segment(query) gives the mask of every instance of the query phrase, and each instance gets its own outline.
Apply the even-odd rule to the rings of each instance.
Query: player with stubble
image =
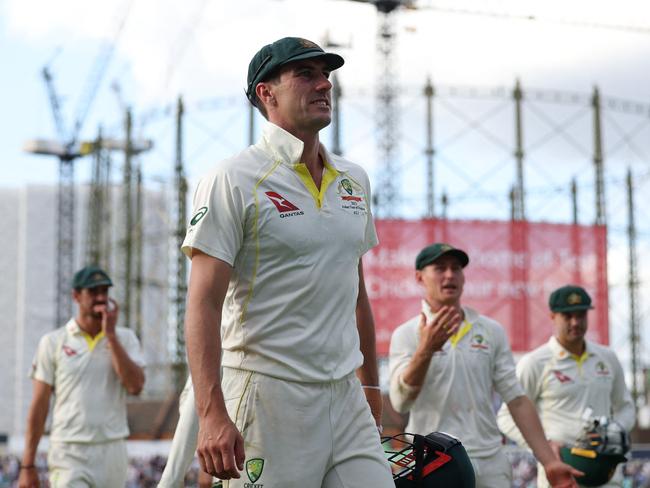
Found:
[[[224,481],[224,487],[343,488],[391,488],[395,485],[381,447],[378,428],[382,409],[376,361],[374,324],[364,283],[361,256],[378,243],[369,204],[371,200],[368,178],[363,168],[327,151],[319,140],[319,132],[331,122],[331,71],[342,67],[344,59],[303,38],[287,37],[263,47],[249,62],[247,96],[268,120],[259,143],[220,163],[201,180],[194,196],[194,211],[182,249],[192,260],[185,327],[189,361],[199,422],[197,455],[202,469]]]
[[[415,259],[415,278],[423,293],[421,313],[398,327],[391,338],[389,363],[390,375],[390,400],[397,411],[410,414],[406,431],[423,434],[435,431],[443,431],[459,438],[467,450],[475,471],[477,488],[510,488],[512,481],[510,462],[504,454],[492,404],[492,392],[497,391],[543,467],[552,486],[558,488],[576,488],[573,476],[583,474],[563,463],[556,457],[547,441],[535,408],[524,392],[517,379],[511,349],[503,327],[495,321],[460,303],[465,282],[464,268],[471,262],[466,252],[445,243],[434,243],[422,249]]]
[[[49,437],[48,464],[50,487],[90,487],[123,488],[126,484],[128,461],[125,441],[129,434],[126,400],[127,394],[136,395],[141,392],[145,382],[144,361],[140,344],[134,332],[126,327],[116,327],[120,307],[108,294],[113,282],[106,272],[97,266],[87,266],[74,273],[72,295],[77,307],[77,314],[63,326],[42,336],[32,366],[33,393],[27,420],[24,448],[18,486],[22,488],[35,488],[39,486],[38,474],[35,467],[37,448],[44,430],[52,396],[52,423]]]

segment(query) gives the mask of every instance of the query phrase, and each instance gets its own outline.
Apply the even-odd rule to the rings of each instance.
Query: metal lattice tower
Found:
[[[516,146],[514,155],[516,160],[516,180],[514,200],[514,220],[525,220],[525,198],[524,175],[523,162],[524,158],[523,141],[522,101],[523,97],[523,93],[519,81],[517,80],[513,94],[515,105],[515,138]]]
[[[103,149],[103,138],[100,130],[96,139],[93,144],[93,168],[89,194],[87,216],[85,262],[99,265],[105,269],[109,269],[110,242],[106,242],[110,237],[110,194],[109,190],[110,174],[110,158],[108,150]]]
[[[144,284],[143,271],[143,251],[144,247],[143,224],[144,209],[143,202],[143,194],[142,171],[141,164],[139,161],[135,168],[136,191],[135,200],[135,213],[136,217],[135,226],[133,230],[135,239],[135,303],[135,312],[134,329],[138,338],[142,339],[143,321],[143,288]]]
[[[598,87],[594,88],[592,103],[594,111],[594,162],[595,172],[596,224],[602,225],[606,225],[605,191],[604,176],[603,148],[601,118],[601,102]]]
[[[185,234],[187,222],[187,210],[186,206],[187,194],[187,183],[184,172],[182,145],[184,105],[180,97],[177,104],[176,123],[176,155],[174,171],[175,175],[176,199],[177,208],[175,238],[176,238],[175,287],[173,301],[175,312],[175,346],[174,357],[175,385],[178,391],[182,389],[186,376],[185,343],[184,324],[187,289],[187,264],[186,257],[180,251]]]
[[[433,98],[435,94],[434,88],[429,78],[427,80],[424,90],[424,95],[426,99],[426,111],[427,133],[425,153],[426,157],[427,181],[427,217],[431,218],[435,218],[435,201],[434,156],[435,152],[433,144]]]
[[[638,378],[640,370],[639,365],[639,346],[640,342],[638,308],[637,306],[638,298],[638,276],[636,246],[636,230],[634,208],[634,199],[632,173],[628,168],[627,178],[628,216],[629,270],[628,276],[629,310],[631,361],[632,385],[631,391],[635,407],[638,408],[638,401],[640,394],[639,383]]]
[[[126,116],[125,127],[126,142],[123,181],[123,185],[124,225],[124,236],[123,245],[124,259],[123,266],[124,294],[122,307],[124,320],[123,325],[126,327],[131,327],[131,306],[133,265],[133,200],[132,141],[132,115],[130,110],[127,110]]]
[[[57,274],[56,279],[57,285],[56,320],[57,327],[66,321],[72,314],[72,304],[70,291],[72,278],[74,271],[74,243],[75,215],[74,168],[74,157],[67,157],[61,156],[59,162],[57,229]]]
[[[379,27],[377,35],[377,47],[380,60],[381,71],[377,93],[377,110],[376,114],[380,165],[379,186],[376,191],[377,205],[377,213],[383,217],[391,217],[397,213],[395,208],[398,198],[399,182],[397,178],[399,172],[396,163],[397,129],[398,125],[397,120],[396,73],[394,59],[394,45],[395,41],[394,26],[395,20],[393,11],[402,3],[401,2],[376,2],[379,18]]]

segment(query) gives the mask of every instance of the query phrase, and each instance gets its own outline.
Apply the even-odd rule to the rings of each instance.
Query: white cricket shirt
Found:
[[[425,435],[434,431],[443,431],[459,438],[465,447],[470,457],[488,457],[496,453],[501,447],[501,435],[497,427],[492,398],[494,389],[506,403],[524,394],[516,378],[514,362],[505,331],[497,322],[463,306],[465,319],[453,341],[449,339],[440,351],[434,352],[423,386],[414,401],[408,397],[412,389],[402,381],[401,376],[416,350],[419,339],[419,315],[397,327],[391,339],[389,363],[390,377],[390,401],[398,412],[410,412],[406,432]],[[430,320],[433,314],[427,303],[423,301],[423,311]]]
[[[127,420],[126,401],[127,393],[112,366],[108,343],[102,332],[93,339],[80,328],[75,319],[71,319],[67,324],[43,336],[40,341],[32,366],[31,378],[47,383],[53,388],[54,400],[50,438],[52,441],[69,442],[102,442],[125,438],[129,435]],[[131,359],[142,368],[145,364],[139,342],[134,332],[127,328],[117,327],[116,332],[118,339]]]
[[[230,264],[233,269],[222,313],[222,365],[266,374],[289,380],[315,382],[341,379],[362,364],[355,314],[358,291],[358,263],[362,255],[378,242],[370,209],[370,189],[367,175],[361,167],[326,151],[321,144],[320,153],[325,163],[321,188],[317,190],[305,165],[299,162],[303,149],[303,142],[274,124],[265,127],[261,141],[235,156],[220,163],[200,181],[194,196],[194,212],[181,250],[189,256],[194,248]]]
[[[582,416],[587,407],[591,407],[594,416],[603,416],[612,417],[628,431],[634,426],[635,414],[631,396],[625,384],[622,368],[614,352],[609,348],[587,340],[583,357],[577,357],[565,349],[553,336],[547,343],[523,356],[516,366],[517,374],[526,393],[536,406],[546,434],[547,438],[562,443],[572,444],[581,433],[584,423]],[[498,425],[503,432],[521,445],[526,444],[507,410],[502,408],[498,417]]]

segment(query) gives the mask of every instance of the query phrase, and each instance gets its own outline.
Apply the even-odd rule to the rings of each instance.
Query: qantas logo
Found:
[[[299,209],[299,208],[276,192],[268,191],[264,193],[271,201],[275,206],[280,214],[281,218],[293,216],[298,215],[304,215],[304,212]]]
[[[572,378],[571,378],[560,371],[558,370],[553,370],[552,372],[558,380],[562,383],[568,383],[573,381]]]
[[[64,345],[63,344],[62,349],[66,355],[70,357],[76,355],[77,353],[75,350],[70,347],[66,345]]]

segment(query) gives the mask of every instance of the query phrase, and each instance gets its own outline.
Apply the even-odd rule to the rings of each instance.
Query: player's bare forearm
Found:
[[[522,395],[508,402],[507,406],[514,421],[535,456],[543,466],[547,477],[552,487],[578,487],[573,477],[581,474],[580,472],[561,462],[556,456],[547,440],[540,420],[534,405],[526,395]]]
[[[220,382],[221,343],[220,332],[222,307],[230,279],[231,269],[227,263],[202,253],[194,251],[192,259],[185,324],[185,330],[188,358],[192,379],[199,425],[197,452],[201,467],[204,471],[221,479],[240,478],[239,472],[243,469],[244,455],[243,438],[229,417],[226,409]]]
[[[359,291],[356,306],[356,319],[360,342],[360,349],[363,355],[364,361],[362,366],[358,369],[357,374],[363,385],[372,385],[377,386],[379,381],[376,354],[376,345],[374,321],[367,293],[363,276],[363,269],[361,259],[358,266],[359,280]]]
[[[132,395],[137,395],[142,391],[145,381],[145,377],[143,369],[136,363],[132,360],[120,342],[116,335],[106,336],[111,354],[111,359],[113,368],[128,393]]]
[[[510,401],[507,406],[514,421],[517,426],[536,457],[541,464],[545,464],[555,458],[551,449],[547,441],[537,412],[533,404],[526,395],[522,395]]]
[[[377,364],[375,330],[374,321],[367,293],[363,276],[363,269],[361,259],[358,266],[359,279],[359,292],[356,307],[356,319],[358,331],[360,339],[360,347],[364,360],[363,364],[357,371],[357,375],[362,385],[365,385],[364,392],[372,413],[378,426],[381,424],[381,419],[383,403],[381,392],[378,388],[379,384],[379,378]]]
[[[33,390],[32,401],[28,412],[25,439],[25,446],[22,461],[22,466],[29,466],[34,464],[38,445],[43,434],[46,420],[49,409],[49,403],[52,390],[51,386],[38,380],[33,380]]]
[[[193,257],[189,284],[187,308],[185,320],[185,330],[188,358],[199,419],[204,418],[215,410],[221,415],[226,411],[221,390],[220,379],[221,344],[220,335],[221,315],[223,302],[230,277],[230,267],[225,263],[195,250]]]

